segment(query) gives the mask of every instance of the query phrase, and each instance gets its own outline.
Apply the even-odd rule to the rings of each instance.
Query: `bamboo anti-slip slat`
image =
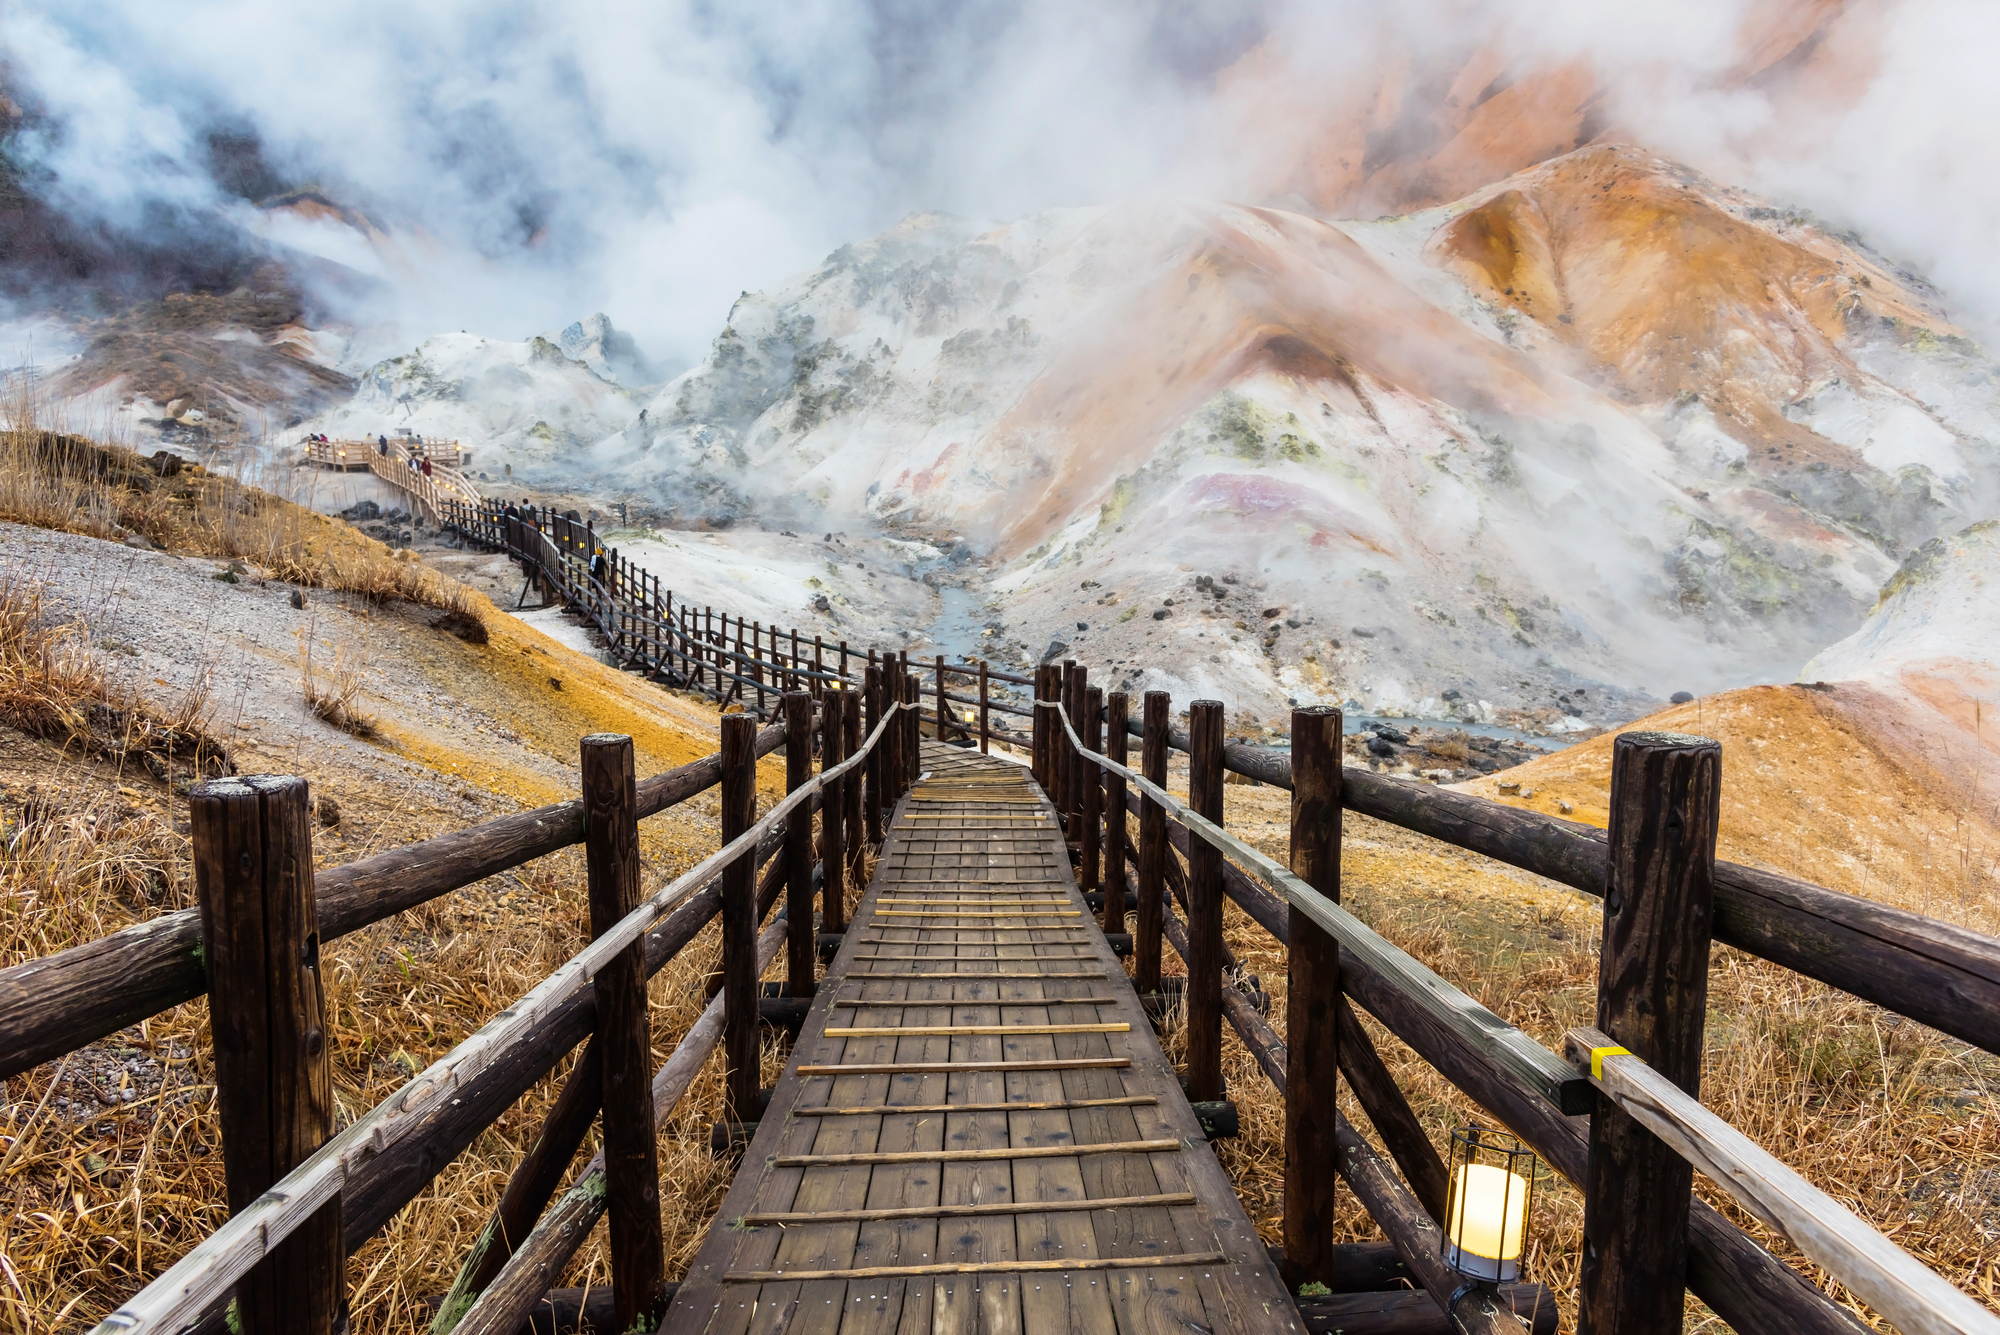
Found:
[[[778,1156],[773,1162],[776,1167],[849,1166],[882,1164],[1021,1160],[1115,1153],[1168,1153],[1181,1151],[1185,1146],[1179,1139],[1166,1138],[1116,1142],[965,1150],[905,1151],[823,1155],[811,1154]]]
[[[795,1069],[800,1076],[822,1075],[837,1076],[887,1074],[944,1074],[991,1071],[1010,1072],[1029,1072],[1097,1069],[1121,1069],[1131,1066],[1129,1057],[1013,1061],[1003,1059],[929,1063],[872,1063],[845,1065],[802,1065]]]
[[[873,999],[837,999],[828,1003],[834,1008],[866,1008],[877,1009],[955,1007],[992,1007],[1116,1005],[1120,999],[1113,997],[1081,997],[1077,998],[997,998],[993,999],[959,998],[930,999],[920,998]]]
[[[1148,1195],[1059,1201],[1024,1201],[948,1206],[944,1205],[795,1213],[756,1213],[743,1216],[741,1223],[747,1226],[782,1226],[909,1219],[958,1218],[1004,1215],[1169,1207],[1193,1205],[1197,1198],[1191,1192],[1173,1192]]]
[[[952,1113],[1060,1111],[1101,1107],[1156,1106],[1159,1101],[1154,1096],[1142,1095],[1095,1099],[1032,1102],[1028,1101],[954,1104],[836,1106],[793,1108],[793,1116],[908,1115]]]
[[[1106,978],[1106,973],[1100,970],[1069,973],[1028,972],[850,972],[844,975],[832,976],[823,981],[829,984],[844,981],[971,981],[975,982],[993,980],[1013,981],[1030,980],[1094,980]],[[859,958],[886,960],[906,958],[932,960],[936,962],[953,962],[950,958],[939,960],[929,957],[876,956]],[[1088,956],[1056,957],[1051,963],[1087,961]]]
[[[1068,1260],[1016,1261],[880,1267],[835,1270],[749,1271],[723,1273],[723,1283],[800,1283],[829,1280],[1047,1272],[1085,1272],[1132,1268],[1175,1268],[1225,1263],[1228,1259],[1221,1251],[1172,1255]]]
[[[913,910],[878,910],[875,916],[884,917],[949,918],[954,919],[974,918],[978,919],[1028,917],[1082,917],[1081,912],[1076,910],[1048,909],[1016,909],[1001,911],[935,911]]]
[[[1042,1035],[1085,1033],[1127,1033],[1131,1027],[1127,1021],[1060,1025],[977,1025],[900,1027],[878,1026],[827,1027],[823,1032],[829,1037],[971,1036]]]

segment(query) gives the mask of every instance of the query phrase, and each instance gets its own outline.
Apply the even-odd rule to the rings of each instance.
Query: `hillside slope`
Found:
[[[1057,211],[998,228],[920,215],[775,292],[740,299],[706,363],[665,387],[640,421],[592,450],[586,465],[606,486],[642,486],[682,522],[829,529],[872,523],[983,557],[973,578],[1014,657],[1034,658],[1050,640],[1141,681],[1252,702],[1350,700],[1374,711],[1477,714],[1546,706],[1617,718],[1667,694],[1776,678],[1860,622],[1876,590],[1912,548],[1988,513],[2000,494],[2000,398],[1992,364],[1952,326],[1922,283],[1804,220],[1636,149],[1605,145],[1554,159],[1447,207],[1368,225],[1196,200]]]

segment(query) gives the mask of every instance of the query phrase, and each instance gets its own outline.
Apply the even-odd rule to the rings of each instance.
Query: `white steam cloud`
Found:
[[[2000,214],[1994,151],[2000,88],[1984,64],[2000,41],[2000,11],[1974,0],[1884,0],[1875,53],[1839,105],[1778,135],[1768,94],[1733,78],[1747,27],[1773,11],[1825,9],[1806,0],[1705,0],[1677,6],[1561,0],[1263,0],[805,0],[765,4],[433,0],[423,4],[328,0],[303,6],[217,0],[180,5],[24,0],[0,14],[8,81],[48,118],[13,146],[66,212],[136,233],[165,211],[230,215],[281,243],[381,277],[386,307],[363,313],[413,335],[451,327],[515,338],[601,308],[668,366],[699,357],[737,292],[773,284],[915,209],[994,218],[1157,191],[1269,199],[1314,125],[1246,122],[1241,81],[1216,76],[1261,40],[1307,95],[1367,77],[1381,60],[1455,62],[1476,45],[1498,47],[1522,70],[1565,59],[1591,62],[1612,91],[1616,123],[1649,145],[1811,209],[1925,270],[1967,307],[1959,317],[1986,335],[2000,327],[2000,271],[1990,262]],[[294,217],[271,219],[215,187],[208,168],[209,134],[254,132],[278,178],[310,184],[380,220],[390,242],[361,246],[347,229]]]

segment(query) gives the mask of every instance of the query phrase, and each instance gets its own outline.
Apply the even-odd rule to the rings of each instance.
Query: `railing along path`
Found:
[[[1446,1165],[1356,1016],[1363,1009],[1584,1191],[1586,1244],[1578,1302],[1587,1331],[1678,1332],[1684,1285],[1738,1331],[1856,1335],[1859,1322],[1690,1191],[1695,1167],[1905,1332],[2000,1332],[1988,1312],[1699,1105],[1709,942],[1719,940],[2000,1053],[2000,941],[1794,879],[1715,860],[1721,749],[1706,739],[1634,732],[1617,738],[1606,832],[1342,765],[1339,711],[1297,710],[1289,754],[1224,744],[1222,705],[1196,700],[1176,731],[1165,693],[1103,695],[1073,661],[1025,677],[868,654],[682,605],[575,520],[439,498],[446,525],[521,562],[530,586],[587,614],[629,668],[782,721],[725,713],[716,755],[635,783],[629,738],[585,738],[580,798],[316,872],[303,781],[220,779],[190,799],[199,908],[0,971],[0,1076],[18,1073],[188,999],[209,994],[231,1220],[99,1327],[106,1331],[331,1332],[343,1318],[343,1264],[484,1128],[573,1052],[562,1092],[438,1311],[433,1330],[513,1335],[530,1316],[605,1329],[782,1327],[1129,1330],[1554,1331],[1554,1298],[1538,1284],[1469,1291],[1441,1263]],[[593,943],[387,1101],[336,1132],[317,963],[324,943],[523,862],[581,843],[589,873]],[[1597,1023],[1553,1055],[1340,908],[1341,813],[1351,808],[1604,898]],[[718,1046],[724,1052],[725,1114],[715,1145],[750,1157],[685,1284],[665,1281],[654,1134]],[[1283,1243],[1266,1259],[1201,1137],[1232,1133],[1220,1051],[1226,1023],[1285,1099]],[[723,956],[711,1003],[658,1072],[648,1072],[644,982],[719,917]],[[642,900],[636,822],[720,785],[722,848]],[[1286,1033],[1267,1021],[1221,936],[1225,896],[1288,947]],[[1290,865],[1267,858],[1223,829],[1225,770],[1292,791]],[[598,1220],[610,1217],[610,1292],[550,1291]],[[1330,1226],[1338,1182],[1355,1191],[1387,1242],[1336,1245]],[[1033,787],[989,751],[1000,713],[1030,716]],[[802,1034],[776,1091],[756,1087],[759,1022]],[[755,817],[756,758],[784,745],[788,797]],[[1145,1019],[1174,1009],[1185,1024],[1184,1080],[1176,1084]],[[889,835],[855,927],[846,925],[846,886]],[[1335,1105],[1343,1077],[1388,1155],[1378,1154]],[[564,1171],[594,1125],[604,1148],[565,1188]],[[1188,800],[1165,792],[1170,751],[1188,754]],[[783,953],[783,995],[759,995],[758,976]],[[1285,1285],[1328,1288],[1293,1304]]]

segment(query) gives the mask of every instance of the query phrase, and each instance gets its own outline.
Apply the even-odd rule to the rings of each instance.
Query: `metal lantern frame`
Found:
[[[1466,1281],[1459,1293],[1475,1288],[1493,1289],[1499,1283],[1516,1281],[1521,1278],[1527,1249],[1527,1234],[1532,1222],[1538,1163],[1536,1156],[1518,1137],[1499,1129],[1468,1123],[1451,1131],[1447,1166],[1448,1200],[1441,1243],[1441,1255],[1446,1266]],[[1501,1203],[1500,1250],[1504,1250],[1505,1222],[1513,1201],[1513,1182],[1521,1182],[1520,1254],[1512,1258],[1486,1258],[1461,1246],[1466,1233],[1466,1223],[1460,1198],[1467,1168],[1477,1166],[1496,1168],[1510,1174]]]

